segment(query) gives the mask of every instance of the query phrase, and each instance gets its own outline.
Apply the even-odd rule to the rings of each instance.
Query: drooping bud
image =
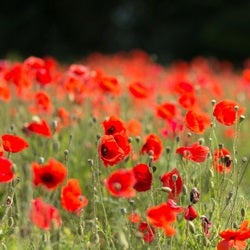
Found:
[[[190,202],[194,204],[195,204],[199,201],[200,197],[200,194],[197,188],[195,187],[191,189],[190,194]]]

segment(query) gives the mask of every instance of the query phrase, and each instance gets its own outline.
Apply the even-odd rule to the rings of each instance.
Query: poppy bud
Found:
[[[212,98],[211,103],[213,107],[216,103],[216,100],[214,99],[213,100]]]
[[[198,214],[193,206],[189,205],[186,210],[185,213],[184,218],[189,221],[191,221],[195,219],[196,217],[197,219]]]
[[[200,194],[197,188],[195,187],[191,189],[190,194],[190,202],[194,204],[195,204],[199,201],[200,197]]]
[[[246,212],[244,208],[242,208],[241,211],[241,215],[244,219],[245,215]]]
[[[246,163],[248,159],[247,157],[243,157],[242,159],[242,163]]]
[[[188,221],[188,227],[191,233],[195,233],[195,227],[193,222],[192,221]]]
[[[244,115],[240,115],[239,123],[240,122],[241,122],[245,120],[245,116]]]

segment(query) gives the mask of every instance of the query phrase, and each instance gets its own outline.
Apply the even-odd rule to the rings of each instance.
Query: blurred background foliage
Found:
[[[32,0],[9,0],[1,2],[0,13],[0,57],[17,56],[26,57],[32,55],[40,56],[51,55],[61,60],[77,60],[93,52],[112,53],[122,50],[126,51],[137,48],[142,49],[156,56],[160,63],[168,63],[175,59],[190,59],[197,55],[212,56],[222,59],[228,59],[234,62],[239,62],[249,57],[250,53],[250,1],[212,0],[199,1],[195,0],[159,1],[151,0],[130,0],[126,1],[118,0],[103,1],[91,0]]]

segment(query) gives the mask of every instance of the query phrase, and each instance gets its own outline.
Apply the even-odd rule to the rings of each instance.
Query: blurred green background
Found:
[[[235,62],[239,62],[249,57],[250,53],[250,1],[207,0],[203,1],[191,0],[179,0],[175,1],[133,0],[126,1],[118,0],[103,1],[91,0],[87,1],[83,0],[37,0],[31,1],[9,0],[1,1],[0,12],[0,57],[2,58],[13,55],[18,55],[25,57],[32,55],[40,56],[51,55],[61,60],[76,60],[96,51],[107,53],[112,53],[123,50],[127,51],[135,48],[139,48],[156,55],[159,62],[168,63],[175,59],[190,59],[197,55],[212,56],[222,59],[228,59]]]

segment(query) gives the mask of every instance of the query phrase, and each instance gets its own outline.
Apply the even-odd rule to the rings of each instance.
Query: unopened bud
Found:
[[[12,204],[12,199],[9,195],[6,200],[6,205],[9,206]]]
[[[135,138],[137,143],[139,143],[141,141],[141,137],[140,136],[136,136],[136,138]]]
[[[246,158],[248,157],[242,157],[242,163],[246,163],[248,159]]]
[[[200,197],[200,194],[197,188],[195,187],[191,189],[190,194],[190,202],[194,204],[195,204],[199,201]]]
[[[239,106],[237,105],[236,106],[235,104],[234,109],[236,112],[239,110]]]
[[[91,166],[92,167],[94,163],[93,159],[88,159],[88,163],[90,167]]]
[[[203,145],[205,141],[204,138],[199,138],[198,141],[200,145]]]
[[[183,195],[187,195],[187,186],[184,184],[183,183],[182,190]]]
[[[245,120],[245,116],[244,115],[240,115],[239,122],[243,122]]]
[[[171,149],[168,145],[165,149],[166,153],[169,154],[171,150]]]
[[[123,215],[127,214],[127,209],[125,208],[121,208],[121,212]]]
[[[193,222],[189,220],[188,223],[188,227],[190,231],[190,232],[194,234],[195,232],[195,226]]]
[[[172,192],[172,189],[169,187],[161,187],[161,190],[165,192],[170,193]]]
[[[244,219],[245,215],[246,212],[244,208],[241,208],[241,215]]]
[[[213,107],[216,103],[216,100],[214,99],[213,100],[212,98],[211,103]]]

